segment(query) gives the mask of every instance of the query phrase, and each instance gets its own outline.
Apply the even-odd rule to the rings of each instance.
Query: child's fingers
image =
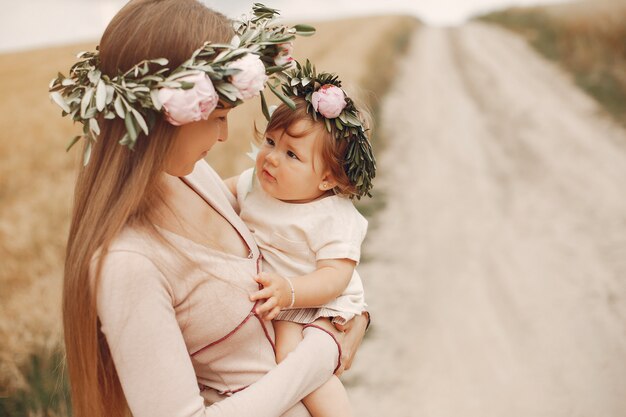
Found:
[[[268,274],[262,272],[256,276],[254,278],[256,282],[261,284],[264,286],[269,286],[271,283],[271,281],[268,275]]]
[[[279,306],[275,307],[266,315],[265,319],[268,320],[273,320],[278,314],[281,310]]]
[[[273,309],[273,308],[277,306],[277,301],[275,297],[270,297],[272,298],[269,298],[262,304],[256,308],[256,313],[261,316],[263,316]]]
[[[346,331],[346,326],[344,324],[333,322],[334,325],[337,330],[344,332]]]
[[[263,289],[256,292],[255,292],[250,295],[250,300],[253,301],[264,299],[268,299],[268,298],[272,297],[273,293],[270,289]]]

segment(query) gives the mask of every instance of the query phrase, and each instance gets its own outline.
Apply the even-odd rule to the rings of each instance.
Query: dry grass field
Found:
[[[59,71],[67,73],[77,51],[94,49],[93,43],[0,55],[0,157],[0,322],[0,401],[6,401],[7,396],[20,399],[23,415],[64,415],[63,406],[51,414],[40,414],[48,407],[50,391],[56,390],[62,380],[58,375],[60,345],[62,340],[60,305],[64,251],[72,198],[73,180],[81,155],[80,145],[67,154],[63,151],[68,141],[79,129],[68,120],[60,118],[60,110],[48,100],[47,89],[49,80]],[[345,87],[375,109],[379,98],[390,81],[394,70],[393,62],[405,47],[417,21],[407,17],[371,17],[315,24],[319,32],[313,37],[298,40],[295,47],[297,59],[309,57],[319,69],[338,72],[345,81]],[[249,147],[253,130],[252,119],[262,122],[259,102],[255,100],[234,110],[230,119],[230,139],[219,153],[219,159],[210,154],[209,159],[223,176],[229,176],[249,165],[245,152]],[[9,412],[0,402],[0,414]]]
[[[576,83],[596,99],[622,124],[626,124],[626,34],[626,0],[580,0],[575,2],[546,6],[512,8],[480,16],[481,20],[502,25],[523,35],[530,42],[532,46],[549,59],[557,61],[567,70],[573,74]]]

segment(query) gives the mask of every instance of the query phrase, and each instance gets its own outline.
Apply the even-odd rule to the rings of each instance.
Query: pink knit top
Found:
[[[305,329],[303,342],[280,365],[276,365],[273,342],[274,336],[272,325],[255,315],[248,295],[259,288],[252,277],[260,270],[260,255],[253,238],[236,213],[236,202],[219,177],[205,161],[199,161],[192,174],[184,178],[185,182],[231,223],[250,248],[250,256],[245,258],[208,248],[179,235],[160,229],[166,240],[192,260],[193,266],[169,247],[146,233],[126,228],[113,243],[105,258],[98,291],[97,306],[102,331],[106,338],[126,397],[134,417],[248,416],[267,417],[310,415],[299,401],[326,381],[332,374],[338,362],[338,347],[331,336],[315,328]]]

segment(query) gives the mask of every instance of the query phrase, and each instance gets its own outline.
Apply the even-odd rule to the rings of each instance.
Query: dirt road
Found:
[[[417,32],[394,86],[383,103],[383,123],[389,142],[379,160],[380,179],[376,185],[388,200],[367,240],[365,251],[370,260],[360,267],[375,323],[351,373],[345,377],[358,416],[499,417],[626,416],[626,131],[612,124],[567,75],[532,51],[523,40],[498,28],[471,24],[455,29],[424,28]]]

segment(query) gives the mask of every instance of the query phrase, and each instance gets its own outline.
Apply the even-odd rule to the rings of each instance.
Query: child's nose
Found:
[[[273,150],[269,152],[266,157],[266,160],[273,165],[277,165],[278,161],[278,157],[276,150]]]

